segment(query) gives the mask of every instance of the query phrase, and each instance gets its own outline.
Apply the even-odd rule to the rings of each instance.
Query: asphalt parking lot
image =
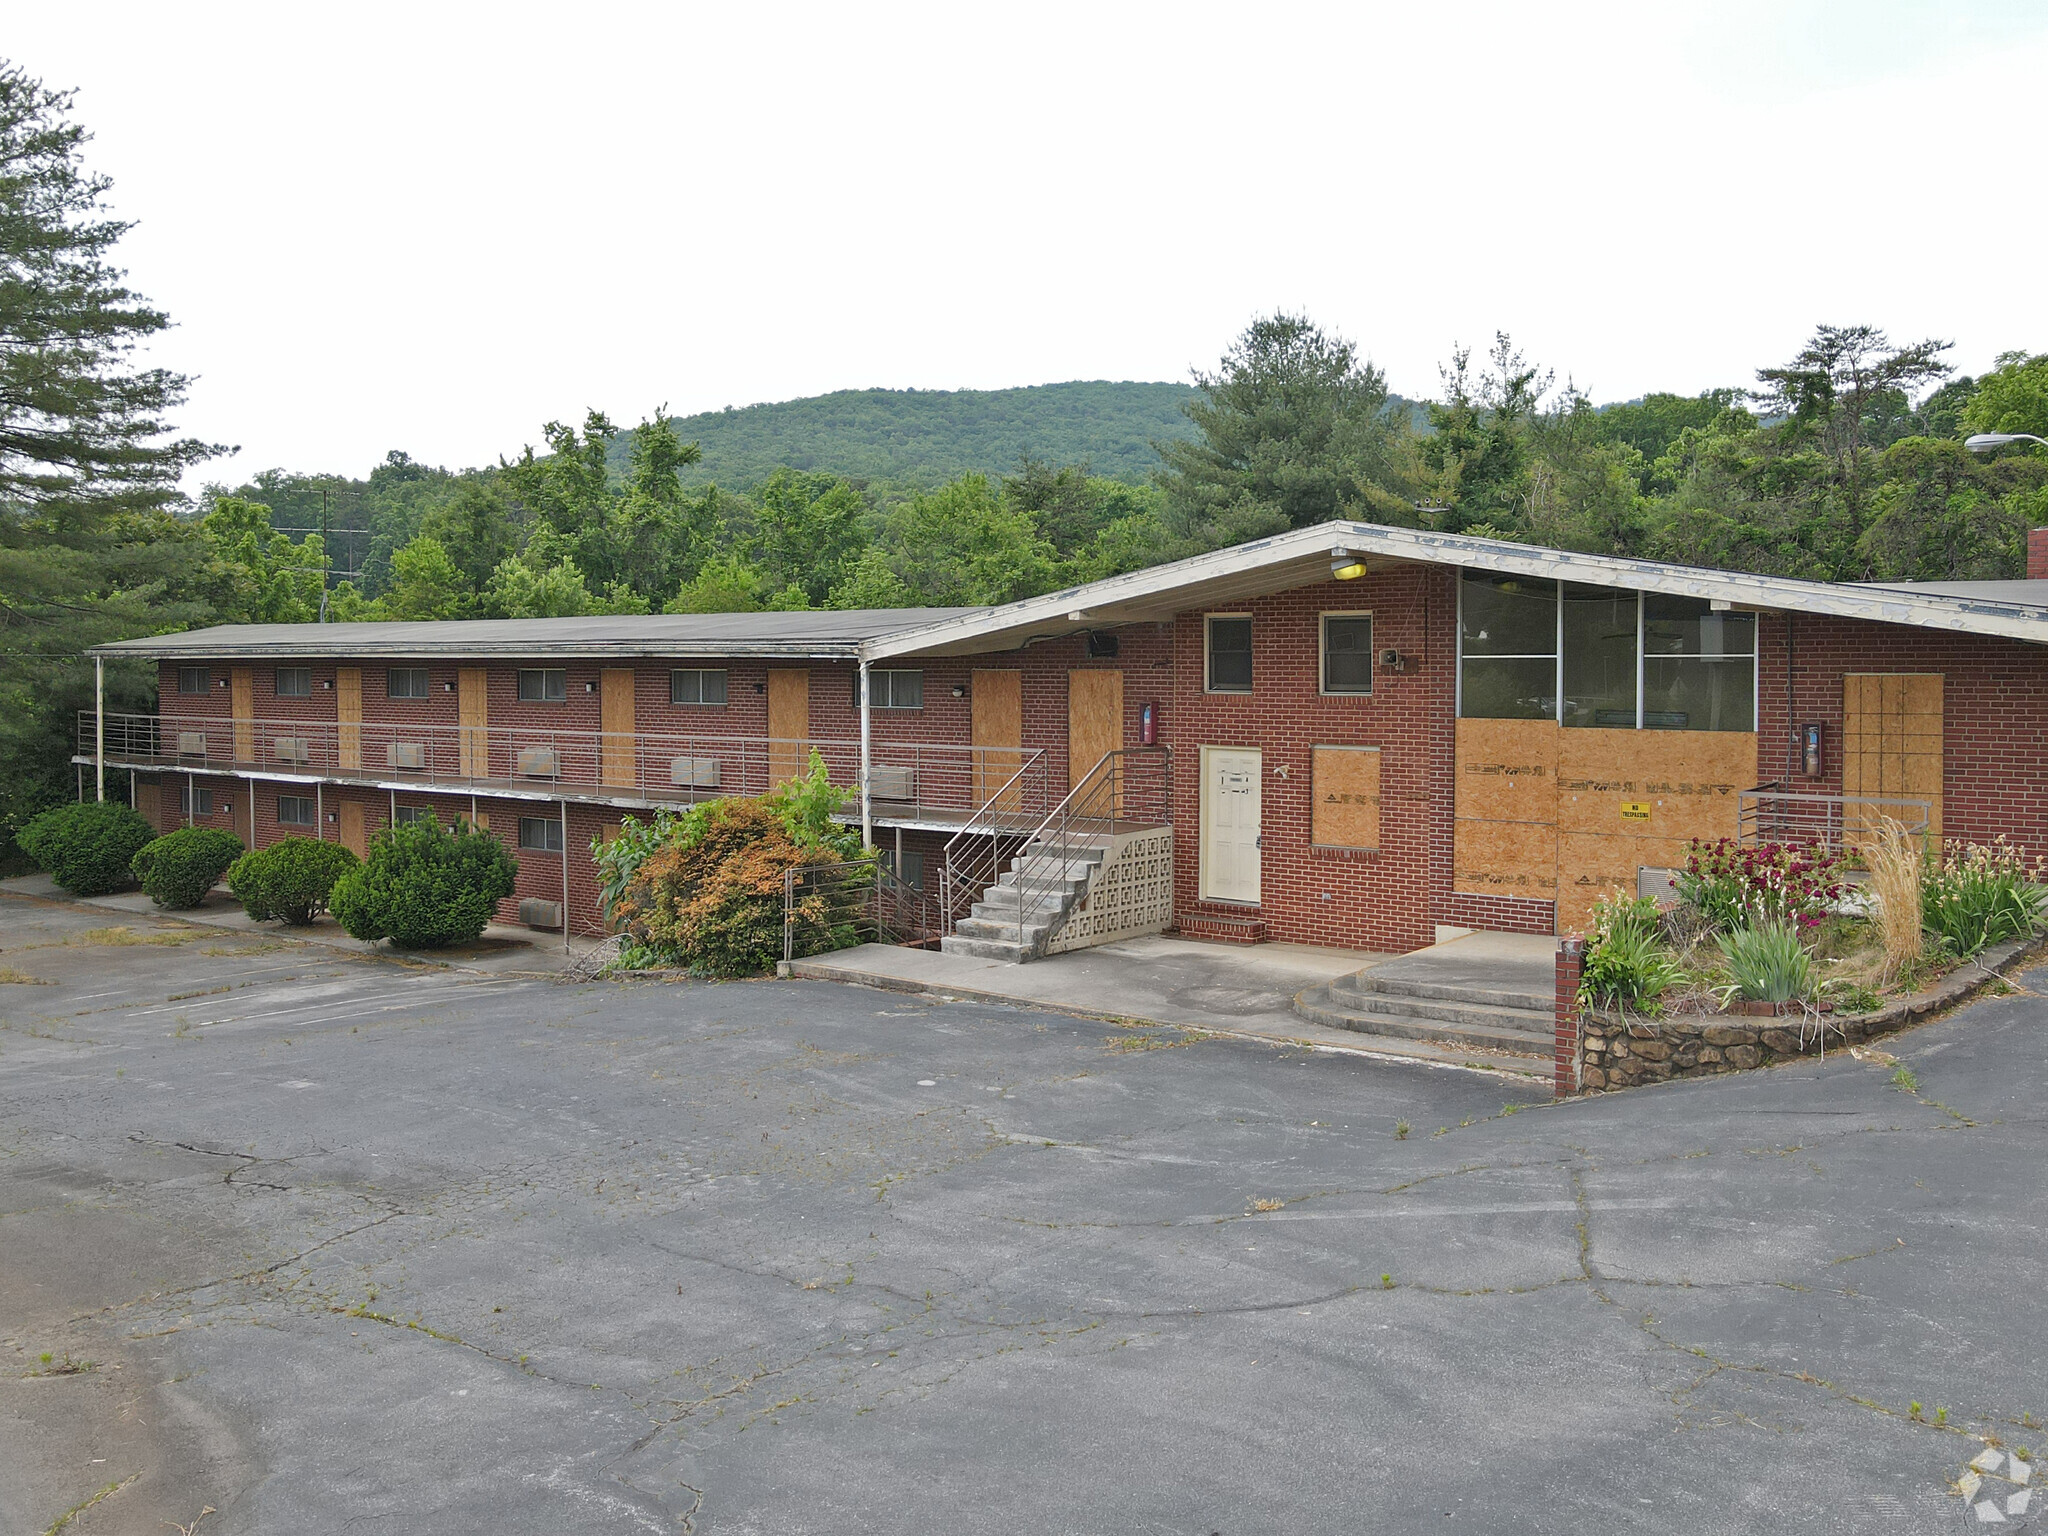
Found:
[[[96,1533],[241,1532],[1877,1532],[1988,1528],[1953,1489],[1986,1444],[2048,1449],[2048,1332],[2042,1326],[2044,1008],[2030,992],[1989,1000],[1890,1042],[1902,1065],[1850,1059],[1551,1106],[1501,1078],[816,983],[578,985],[484,977],[7,895],[0,924],[0,1529]],[[2009,1460],[1976,1497],[2019,1495]]]

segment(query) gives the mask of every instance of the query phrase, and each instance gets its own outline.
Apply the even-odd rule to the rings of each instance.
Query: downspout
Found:
[[[104,769],[105,765],[104,658],[95,656],[96,723],[95,754],[96,778],[96,797],[98,801],[105,801]]]
[[[871,721],[869,661],[864,648],[858,664],[860,716],[859,788],[861,811],[862,844],[864,849],[873,846],[871,782]]]

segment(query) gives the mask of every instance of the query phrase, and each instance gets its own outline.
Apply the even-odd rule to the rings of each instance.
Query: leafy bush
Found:
[[[1922,921],[1959,957],[1973,956],[1993,944],[2032,933],[2041,924],[2048,905],[2048,891],[2040,881],[2043,870],[2040,860],[2029,866],[2023,850],[2008,845],[2001,836],[1990,845],[1947,843],[1939,861],[1930,861],[1921,876]]]
[[[1653,1007],[1665,991],[1683,980],[1685,972],[1663,937],[1660,915],[1654,901],[1644,898],[1603,897],[1596,901],[1581,977],[1581,996],[1600,1005],[1646,1010]]]
[[[1723,934],[1718,941],[1731,982],[1718,990],[1725,1000],[1734,995],[1747,1000],[1771,1002],[1808,1001],[1818,992],[1818,977],[1812,956],[1802,941],[1796,928],[1789,924],[1767,922]]]
[[[19,846],[66,891],[85,897],[125,889],[133,880],[132,862],[136,854],[159,835],[146,819],[130,807],[109,801],[89,801],[52,808],[31,819],[16,836]]]
[[[328,905],[333,888],[341,877],[361,864],[353,852],[342,844],[301,837],[287,837],[270,846],[244,854],[228,869],[228,884],[250,918],[259,921],[277,919],[294,926],[308,926]]]
[[[403,948],[430,948],[475,941],[494,914],[497,903],[514,891],[518,862],[494,836],[465,822],[448,829],[429,816],[378,832],[365,861],[336,879],[329,900],[331,911],[350,936],[369,941],[386,938]]]
[[[1813,929],[1842,895],[1840,854],[1818,845],[1767,843],[1745,846],[1725,838],[1710,842],[1694,839],[1689,846],[1686,864],[1675,878],[1676,892],[1714,928],[1729,930],[1758,925],[1789,925],[1798,929]]]
[[[197,907],[243,851],[243,843],[234,834],[215,828],[192,827],[175,830],[144,845],[131,859],[131,870],[157,906],[176,909]]]

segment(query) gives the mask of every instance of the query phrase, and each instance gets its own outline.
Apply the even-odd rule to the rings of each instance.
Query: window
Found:
[[[1557,704],[1557,585],[1555,581],[1467,572],[1460,584],[1460,715],[1469,718],[1555,719]]]
[[[394,825],[408,825],[429,819],[431,814],[426,808],[415,806],[398,806],[393,813]]]
[[[922,709],[922,670],[871,670],[868,675],[871,707],[877,709]],[[853,679],[854,701],[857,710],[859,702],[859,676],[856,671]]]
[[[723,670],[678,669],[671,672],[671,702],[675,705],[693,705],[724,706],[727,702],[727,673]]]
[[[533,851],[561,852],[563,848],[562,825],[558,819],[522,817],[518,820],[517,843],[519,849]]]
[[[275,675],[275,692],[278,697],[310,697],[312,690],[311,669],[303,668],[277,668]]]
[[[277,800],[277,820],[281,826],[313,827],[317,824],[315,801],[312,797],[280,795]]]
[[[884,849],[881,853],[881,861],[884,868],[890,870],[906,886],[919,891],[924,890],[924,855],[922,851],[906,851],[901,855],[900,868],[897,856],[892,849]]]
[[[423,699],[429,696],[429,672],[423,668],[392,668],[387,670],[387,697],[394,699]]]
[[[192,667],[180,666],[178,670],[178,690],[180,694],[205,694],[211,690],[211,673],[207,667]]]
[[[1638,594],[1606,588],[1566,584],[1562,591],[1563,691],[1562,724],[1568,727],[1636,728]]]
[[[1321,617],[1322,693],[1327,694],[1371,694],[1373,685],[1373,623],[1371,614],[1330,614]]]
[[[561,701],[566,699],[566,671],[557,669],[521,669],[517,677],[517,697],[522,702],[549,701]]]
[[[193,786],[189,780],[183,780],[179,788],[179,813],[187,817],[210,816],[214,813],[214,796],[211,788]]]
[[[1714,611],[1705,599],[1644,594],[1643,723],[1648,728],[1749,732],[1755,730],[1755,677],[1756,623],[1754,614]]]
[[[1231,692],[1248,693],[1252,691],[1252,620],[1247,616],[1212,616],[1206,619],[1206,689],[1210,692]]]

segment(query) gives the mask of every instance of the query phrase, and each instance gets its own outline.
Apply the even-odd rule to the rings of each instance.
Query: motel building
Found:
[[[1692,838],[1857,840],[1880,816],[1951,837],[2048,847],[2048,529],[2030,536],[2030,580],[1861,587],[1716,571],[1340,521],[993,608],[219,627],[107,645],[95,657],[157,660],[160,704],[152,716],[85,712],[78,731],[81,793],[128,791],[155,826],[217,825],[258,846],[292,835],[340,840],[361,854],[380,827],[426,814],[484,824],[516,849],[520,883],[499,918],[565,935],[603,932],[590,842],[653,808],[766,791],[821,755],[918,915],[901,938],[1010,961],[1148,933],[1405,953],[1469,930],[1544,936],[1581,930],[1600,893],[1660,889]]]

